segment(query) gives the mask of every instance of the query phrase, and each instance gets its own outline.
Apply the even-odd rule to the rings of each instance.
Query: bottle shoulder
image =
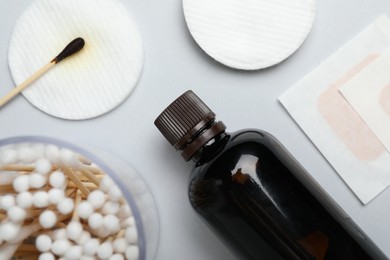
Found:
[[[228,164],[232,162],[232,157],[246,155],[260,156],[259,152],[266,153],[280,153],[280,151],[286,151],[274,136],[265,131],[257,129],[245,129],[238,131],[224,134],[226,135],[220,140],[218,145],[213,145],[217,147],[209,156],[205,156],[205,160],[201,160],[194,166],[194,172],[200,172],[217,163],[223,163]]]
[[[249,142],[268,144],[269,141],[276,141],[276,139],[274,136],[267,132],[259,129],[244,129],[231,133],[230,136],[231,137],[229,141],[230,146],[234,146],[242,143]]]

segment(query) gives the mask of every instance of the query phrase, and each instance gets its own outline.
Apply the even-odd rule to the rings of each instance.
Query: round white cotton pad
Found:
[[[13,79],[16,85],[20,84],[41,67],[50,62],[69,42],[78,37],[82,37],[85,41],[85,46],[80,52],[62,61],[23,91],[23,95],[36,107],[49,114],[56,117],[75,120],[91,118],[105,113],[115,108],[126,99],[135,87],[140,77],[143,65],[143,50],[141,38],[137,28],[126,8],[117,0],[35,0],[23,13],[16,24],[10,41],[9,52],[9,64]]]
[[[185,18],[189,29],[194,39],[207,54],[224,65],[237,69],[248,70],[255,70],[265,68],[279,63],[291,55],[303,43],[311,28],[314,20],[316,0],[243,0],[239,1],[233,0],[183,0]]]

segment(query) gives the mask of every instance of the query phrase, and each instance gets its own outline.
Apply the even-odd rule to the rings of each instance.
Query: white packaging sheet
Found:
[[[322,63],[280,97],[280,101],[289,113],[320,151],[340,176],[361,201],[365,204],[372,200],[390,184],[390,155],[372,131],[339,91],[342,87],[352,80],[371,64],[377,60],[380,56],[390,45],[390,20],[385,16],[381,16]]]

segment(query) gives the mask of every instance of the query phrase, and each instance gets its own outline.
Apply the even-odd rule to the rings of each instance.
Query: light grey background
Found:
[[[21,95],[0,110],[0,138],[22,135],[41,135],[59,138],[78,144],[96,145],[112,152],[127,160],[146,180],[154,194],[160,214],[160,242],[156,259],[204,259],[235,259],[192,210],[187,199],[187,182],[192,163],[185,163],[163,138],[153,124],[155,117],[174,99],[188,89],[192,89],[217,113],[218,119],[224,121],[230,131],[246,128],[259,128],[274,134],[297,159],[376,243],[390,257],[390,248],[388,239],[390,235],[390,190],[386,190],[366,206],[362,206],[320,153],[289,116],[277,100],[280,95],[377,17],[384,13],[390,14],[390,0],[324,0],[318,2],[316,19],[311,32],[301,48],[287,60],[273,68],[252,72],[235,71],[221,65],[204,54],[190,36],[186,26],[180,0],[121,0],[138,22],[145,49],[145,66],[139,85],[133,93],[120,107],[101,117],[84,121],[67,121],[51,117],[36,109]],[[7,93],[14,85],[10,75],[7,60],[8,43],[15,23],[22,12],[31,1],[25,0],[0,0],[0,95]]]

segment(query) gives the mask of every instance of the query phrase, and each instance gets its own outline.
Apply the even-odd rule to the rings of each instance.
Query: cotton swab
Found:
[[[7,211],[8,217],[11,221],[15,223],[19,223],[25,220],[27,213],[26,215],[26,210],[20,207],[16,206],[14,206]]]
[[[80,258],[82,255],[82,247],[79,245],[72,245],[69,249],[65,254],[65,259],[80,259]]]
[[[13,89],[7,94],[2,98],[0,100],[0,108],[8,102],[32,83],[61,61],[67,57],[72,55],[78,52],[84,47],[85,43],[82,38],[76,38],[67,45],[60,54],[59,54],[51,61],[36,72],[26,80],[22,83]]]
[[[110,200],[114,201],[115,202],[119,202],[123,197],[123,195],[119,187],[115,186],[114,186],[109,189],[108,194],[110,198]]]
[[[5,195],[0,198],[1,200],[1,204],[3,209],[7,210],[12,207],[15,206],[15,197],[9,194],[8,194],[6,195]]]
[[[114,186],[114,184],[110,178],[106,176],[101,180],[100,185],[100,187],[99,187],[102,191],[107,192]]]
[[[60,149],[55,145],[50,144],[45,147],[45,149],[44,154],[47,159],[52,163],[57,164],[59,160],[60,156]]]
[[[83,228],[79,221],[79,214],[78,210],[74,210],[73,213],[71,222],[66,226],[67,237],[72,240],[75,241],[80,237],[83,231]],[[76,209],[79,205],[81,200],[81,192],[78,190],[76,194],[76,196],[74,204]]]
[[[39,260],[55,260],[55,258],[53,254],[49,252],[44,252],[46,253],[41,254],[38,259]]]
[[[107,260],[124,260],[124,258],[122,254],[114,254]]]
[[[75,242],[80,245],[84,245],[85,243],[91,239],[91,234],[87,231],[84,230],[77,240]]]
[[[0,169],[0,180],[5,185],[0,185],[0,244],[7,252],[10,245],[24,243],[18,248],[13,250],[13,255],[16,259],[28,257],[35,259],[82,259],[86,260],[100,258],[118,260],[125,258],[126,252],[133,257],[138,254],[138,237],[130,208],[127,204],[120,190],[111,179],[94,164],[73,151],[52,145],[41,146],[23,145],[11,149],[17,151],[17,160],[11,160],[13,164],[1,164]],[[1,174],[3,169],[12,169],[17,171],[11,171],[14,178],[8,178],[8,172]],[[67,169],[75,174],[74,179],[66,173]],[[82,192],[81,186],[88,190],[88,195]],[[31,154],[36,148],[39,155]],[[51,159],[49,159],[49,152],[53,152]],[[129,249],[130,244],[137,247]],[[36,245],[30,244],[32,240]],[[0,149],[0,154],[5,153]],[[31,251],[34,247],[35,252]]]
[[[14,172],[13,174],[4,174],[0,180],[0,186],[7,185],[12,185],[13,182],[15,178],[19,176],[18,174]],[[3,166],[0,165],[0,170],[2,171],[6,171],[8,170],[3,170]]]
[[[52,165],[50,161],[44,158],[39,158],[35,163],[35,171],[43,175],[47,175],[50,171],[52,167]]]
[[[64,186],[66,182],[66,179],[64,173],[58,170],[50,174],[49,180],[49,184],[54,188],[60,188]]]
[[[21,192],[23,193],[19,193],[16,197],[16,204],[20,207],[26,209],[31,207],[32,206],[32,202],[33,196],[30,192]]]
[[[126,249],[125,253],[126,257],[126,259],[131,260],[137,260],[139,256],[139,250],[138,246],[134,245],[129,245]]]
[[[119,253],[124,253],[126,250],[126,248],[128,244],[124,238],[119,238],[121,239],[117,239],[113,242],[113,246],[114,252]]]
[[[97,250],[97,256],[101,259],[107,259],[111,257],[113,253],[113,248],[112,244],[111,239],[109,239],[107,240],[101,244]]]
[[[20,161],[27,162],[25,163],[30,163],[34,162],[35,159],[36,161],[36,157],[34,153],[33,149],[27,146],[20,146],[22,147],[18,147],[17,152],[17,159]]]
[[[51,237],[45,234],[44,234],[37,236],[35,243],[36,248],[41,252],[46,252],[50,250],[51,248],[52,242],[53,242]]]
[[[18,233],[11,239],[7,241],[12,244],[21,242],[28,237],[33,233],[34,233],[41,229],[41,227],[39,223],[36,223],[34,222],[28,226],[19,227],[18,229]]]
[[[1,223],[0,230],[2,234],[2,239],[5,241],[10,241],[16,238],[21,228],[19,224],[13,223],[8,221],[2,224]]]
[[[61,229],[57,229],[51,234],[52,236],[53,242],[54,240],[67,239],[67,233],[66,228],[59,228]]]
[[[99,240],[95,238],[92,238],[83,245],[83,253],[88,256],[92,256],[96,254],[98,247],[99,249],[100,244]]]
[[[18,244],[10,244],[12,245],[5,244],[0,246],[0,259],[11,259],[14,253],[17,249],[19,247],[20,243],[16,243]]]
[[[96,190],[92,192],[88,195],[87,201],[90,202],[94,209],[98,209],[102,207],[104,205],[106,198],[105,199],[105,194],[100,190]]]
[[[109,215],[104,216],[103,221],[103,226],[111,233],[109,234],[114,234],[120,231],[121,229],[119,219],[114,215],[109,214]]]
[[[92,214],[94,210],[93,211],[93,206],[87,201],[83,201],[78,205],[76,209],[80,218],[84,219],[88,219],[88,217]]]
[[[43,187],[46,184],[47,180],[45,176],[41,174],[37,173],[32,173],[28,175],[29,183],[29,187],[33,189],[39,189]]]
[[[114,214],[114,215],[118,213],[120,208],[120,207],[119,203],[111,201],[106,201],[103,206],[101,210],[104,214]]]
[[[57,205],[57,208],[59,212],[63,214],[67,214],[71,213],[74,208],[74,203],[72,199],[68,198],[64,198],[64,199],[60,201]]]
[[[130,208],[127,204],[123,204],[125,205],[122,205],[119,211],[118,216],[121,218],[126,218],[128,216],[132,216],[132,213]]]
[[[65,198],[65,194],[63,190],[62,189],[58,189],[52,188],[54,189],[50,189],[48,193],[49,197],[49,202],[52,204],[58,204],[61,200]]]
[[[40,214],[39,218],[39,222],[42,227],[46,229],[48,229],[54,227],[57,222],[57,215],[51,210],[45,210],[44,212]]]
[[[17,158],[17,151],[13,149],[8,149],[4,151],[1,151],[0,154],[0,164],[12,164],[16,162]]]
[[[82,235],[83,229],[82,225],[77,221],[70,221],[72,222],[68,223],[67,228],[66,226],[67,234],[68,238],[74,241],[77,241],[80,237]]]
[[[16,177],[14,181],[13,182],[13,186],[14,190],[20,193],[20,192],[24,192],[28,190],[29,188],[29,176],[25,175],[21,175],[21,176]]]
[[[99,229],[103,224],[103,217],[100,213],[96,212],[92,214],[91,214],[88,219],[88,224],[90,228],[95,229]]]
[[[57,240],[52,243],[51,250],[54,254],[61,256],[64,255],[67,250],[71,247],[71,242],[66,239],[60,239],[58,240]]]
[[[135,227],[136,226],[131,226],[126,229],[125,236],[126,241],[131,244],[136,244],[138,242],[138,238],[137,231]]]
[[[75,203],[75,209],[74,214],[77,214],[77,217],[79,217],[83,219],[88,219],[89,216],[93,213],[93,209],[92,204],[85,200],[79,203]]]
[[[38,208],[43,208],[48,206],[49,204],[49,196],[47,192],[45,191],[41,191],[41,190],[34,193],[32,199],[33,205]]]
[[[75,152],[65,148],[61,148],[59,152],[59,162],[61,165],[73,168],[78,168],[80,165],[81,164],[79,160],[78,161],[78,157]]]
[[[123,220],[120,224],[122,228],[127,228],[131,226],[134,226],[135,224],[135,222],[134,217],[130,216],[132,217],[129,217]]]

